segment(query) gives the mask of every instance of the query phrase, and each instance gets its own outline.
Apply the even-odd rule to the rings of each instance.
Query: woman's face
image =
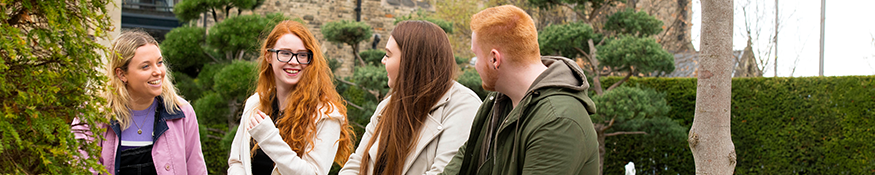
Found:
[[[385,65],[386,70],[388,74],[388,84],[390,88],[394,88],[394,81],[397,76],[400,63],[401,55],[400,49],[394,37],[390,37],[385,48],[386,54],[381,62]]]
[[[267,61],[271,63],[272,71],[274,74],[275,82],[279,89],[291,90],[300,81],[307,66],[307,64],[300,64],[296,58],[298,56],[292,56],[288,62],[282,62],[277,59],[277,52],[268,52]],[[293,34],[285,34],[278,39],[273,48],[267,48],[271,49],[289,51],[293,53],[304,53],[309,52],[304,45],[303,41],[297,36]],[[283,57],[282,52],[280,52],[280,56]],[[300,59],[304,61],[304,58]]]
[[[128,65],[126,72],[116,68],[116,73],[123,82],[126,82],[126,87],[131,97],[135,99],[152,98],[159,96],[162,92],[162,86],[164,78],[166,74],[166,69],[163,58],[158,47],[153,44],[147,44],[136,49],[135,54]]]

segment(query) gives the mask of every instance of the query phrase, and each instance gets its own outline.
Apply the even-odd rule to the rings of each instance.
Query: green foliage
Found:
[[[601,45],[597,46],[599,52],[597,58],[602,66],[612,67],[614,71],[620,71],[638,73],[648,73],[658,71],[669,73],[675,70],[673,55],[664,50],[661,45],[652,38],[642,38],[624,35],[617,39],[609,41],[606,45]]]
[[[177,93],[185,98],[183,99],[198,99],[201,97],[203,90],[197,83],[194,79],[185,74],[177,72],[170,73],[173,77],[173,83],[178,89]]]
[[[185,22],[198,19],[202,13],[206,12],[212,9],[209,5],[209,0],[182,0],[174,6],[174,13],[179,20]]]
[[[590,50],[588,42],[589,39],[593,39],[594,44],[599,42],[601,39],[601,35],[594,33],[593,28],[588,24],[581,22],[572,22],[572,23],[561,25],[551,25],[541,30],[538,36],[538,39],[541,52],[548,55],[555,54],[561,55],[568,58],[576,58],[584,56],[581,51],[589,54]]]
[[[198,116],[200,123],[207,124],[227,124],[227,116],[229,112],[228,105],[228,101],[222,98],[222,96],[218,93],[210,91],[206,93],[200,98],[196,101],[194,101],[193,107],[195,111]]]
[[[3,39],[0,43],[0,128],[0,174],[86,174],[89,168],[105,173],[105,169],[97,161],[96,157],[87,157],[80,153],[80,149],[90,155],[100,155],[100,149],[96,142],[88,142],[75,138],[71,130],[71,123],[74,117],[90,125],[89,131],[93,133],[103,133],[106,129],[99,129],[99,123],[108,123],[105,117],[107,108],[102,105],[106,101],[97,94],[105,85],[106,79],[96,65],[101,65],[101,58],[108,49],[95,40],[108,39],[107,34],[112,28],[106,7],[112,1],[96,0],[84,2],[69,0],[39,1],[3,1],[0,7],[0,35]],[[101,134],[95,134],[96,139],[103,139]]]
[[[339,43],[343,43],[351,45],[355,45],[365,40],[370,38],[372,36],[373,30],[370,26],[363,22],[359,22],[344,20],[339,21],[329,22],[323,25],[321,31],[324,37],[330,42]]]
[[[648,37],[662,32],[663,22],[650,15],[643,11],[635,12],[630,8],[613,14],[609,16],[603,29],[621,34],[632,35],[639,37]]]
[[[230,65],[226,66],[214,75],[214,81],[213,90],[221,95],[223,100],[227,101],[229,100],[241,102],[241,103],[254,92],[255,84],[258,77],[255,63],[247,61],[233,61]]]
[[[469,66],[469,60],[471,59],[467,58],[458,56],[453,57],[455,58],[456,64],[460,67],[467,67],[468,64]]]
[[[198,75],[195,81],[195,82],[200,89],[204,90],[208,90],[212,88],[214,84],[214,76],[226,66],[230,63],[208,63],[203,66]],[[181,91],[185,91],[186,90],[180,89]]]
[[[165,59],[174,71],[182,72],[190,76],[196,76],[198,71],[203,65],[203,64],[211,61],[208,55],[206,54],[201,46],[205,43],[204,38],[205,32],[204,28],[196,27],[179,27],[173,29],[165,35],[165,40],[160,45],[161,51]]]
[[[373,90],[377,90],[382,98],[387,94],[389,90],[387,73],[385,68],[382,64],[378,66],[368,66],[360,67],[355,70],[353,74],[350,78],[350,81],[355,83],[367,89]]]
[[[591,98],[596,105],[597,115],[591,115],[593,122],[602,122],[612,120],[616,122],[623,123],[629,121],[651,118],[665,115],[670,109],[664,98],[665,95],[650,89],[635,88],[635,87],[621,86],[606,92],[602,95],[596,95]],[[639,127],[630,127],[636,129]]]
[[[289,18],[277,13],[273,13],[265,16],[255,14],[251,15],[243,15],[231,17],[222,21],[211,27],[207,38],[207,42],[209,46],[220,54],[227,60],[249,58],[256,58],[258,55],[257,49],[260,45],[259,40],[262,34],[266,35],[278,23]],[[240,57],[242,52],[244,57]]]
[[[463,70],[462,74],[459,77],[457,81],[461,84],[469,88],[477,94],[481,100],[484,99],[489,92],[483,89],[482,85],[482,81],[478,73],[475,69],[476,68],[470,67],[472,68],[467,68]]]
[[[738,157],[736,169],[737,174],[870,174],[875,168],[875,151],[871,140],[875,140],[875,121],[870,117],[875,115],[875,76],[849,76],[842,77],[770,78],[734,78],[732,84],[732,104],[731,111],[732,135]],[[655,174],[695,174],[694,160],[686,142],[649,141],[643,136],[628,135],[607,138],[609,156],[605,160],[605,174],[622,174],[622,166],[629,161],[634,161],[639,172],[645,172]],[[648,87],[666,93],[666,100],[673,110],[667,115],[687,129],[691,125],[695,110],[696,78],[633,78],[627,83],[632,86]],[[620,76],[603,79],[606,84],[618,81]]]
[[[447,21],[443,19],[438,18],[434,18],[430,15],[425,12],[421,10],[417,10],[416,13],[411,13],[406,16],[402,16],[396,17],[394,23],[392,24],[396,24],[402,21],[413,20],[427,21],[435,24],[445,31],[445,33],[450,34],[452,34],[454,30],[453,29],[453,22]]]
[[[264,3],[264,0],[183,0],[174,6],[174,12],[179,20],[186,22],[193,20],[198,19],[202,13],[207,12],[211,12],[216,13],[217,10],[226,10],[223,12],[227,15],[229,9],[235,8],[239,11],[244,9],[247,10],[252,10],[258,7]]]
[[[326,60],[327,60],[329,68],[334,72],[336,72],[336,69],[340,67],[343,64],[337,59],[335,59],[330,57],[326,54],[324,54]]]
[[[201,135],[201,147],[204,154],[205,163],[209,174],[223,174],[227,173],[228,167],[228,159],[230,148],[230,141],[226,146],[225,139],[228,136],[233,139],[236,129],[236,128],[231,132],[224,129],[228,128],[227,124],[204,124],[202,121],[199,127]]]
[[[367,63],[372,66],[377,66],[382,64],[382,58],[385,56],[386,52],[382,50],[378,49],[369,49],[359,53],[360,57]]]
[[[599,9],[604,6],[614,6],[619,3],[623,2],[624,4],[625,0],[528,0],[531,4],[541,8],[549,9],[555,6],[561,6],[567,4],[574,5],[572,6],[576,11],[583,12],[588,12],[593,9]]]

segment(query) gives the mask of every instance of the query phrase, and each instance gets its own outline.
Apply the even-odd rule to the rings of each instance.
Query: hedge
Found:
[[[766,78],[734,78],[732,84],[732,137],[738,157],[735,174],[869,174],[875,172],[875,130],[875,119],[875,76],[847,76],[843,77]],[[635,162],[637,171],[644,174],[695,174],[695,167],[693,157],[686,142],[666,142],[643,135],[625,135],[606,138],[606,151],[605,174],[623,174],[623,166],[630,161]],[[696,78],[633,78],[623,85],[648,87],[667,94],[666,99],[671,107],[668,116],[688,128],[692,123],[695,105]],[[610,84],[619,80],[618,76],[604,79],[602,84]]]

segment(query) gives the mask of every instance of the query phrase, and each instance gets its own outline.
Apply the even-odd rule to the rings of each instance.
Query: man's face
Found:
[[[473,32],[472,35],[471,45],[471,49],[477,58],[475,64],[475,68],[480,76],[482,83],[482,87],[486,90],[495,91],[495,83],[497,79],[497,70],[494,69],[493,62],[494,57],[491,53],[492,49],[484,50],[479,46],[476,38],[477,36],[476,32]]]

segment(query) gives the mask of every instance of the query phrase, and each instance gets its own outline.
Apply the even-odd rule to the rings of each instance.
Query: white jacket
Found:
[[[252,137],[259,143],[259,147],[274,161],[276,165],[273,170],[272,174],[294,175],[292,174],[323,175],[328,173],[334,160],[339,144],[338,140],[340,136],[341,124],[346,121],[345,116],[341,115],[337,109],[326,116],[324,113],[326,109],[322,107],[317,123],[314,144],[307,147],[309,153],[302,155],[297,155],[285,141],[281,137],[278,130],[270,118],[264,120],[249,131],[246,131],[250,116],[257,115],[256,110],[260,103],[258,92],[247,99],[243,114],[230,150],[230,156],[228,162],[229,166],[228,173],[233,175],[242,174],[248,175],[252,172],[251,168],[250,141]]]
[[[473,91],[455,81],[452,87],[431,110],[417,137],[416,145],[406,157],[402,172],[408,175],[431,174],[437,174],[442,172],[444,168],[467,140],[476,113],[481,103],[480,99]],[[389,97],[380,103],[372,116],[359,145],[338,174],[343,175],[372,174],[378,146],[372,146],[370,150],[364,150],[376,130],[375,128],[380,119],[380,114],[388,103]],[[369,173],[360,173],[362,154],[369,153]],[[379,145],[379,139],[374,144]]]

